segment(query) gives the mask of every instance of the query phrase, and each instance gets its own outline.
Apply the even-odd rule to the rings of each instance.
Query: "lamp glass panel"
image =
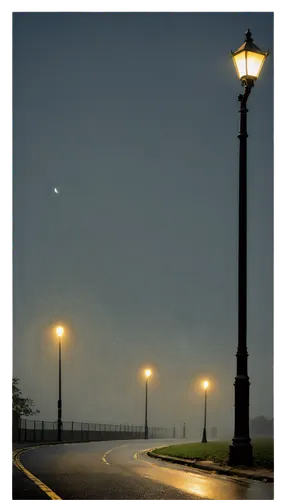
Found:
[[[243,51],[233,56],[233,58],[237,73],[239,78],[241,78],[246,75],[246,51]]]
[[[260,54],[253,52],[247,51],[247,71],[246,75],[251,77],[258,78],[261,69],[265,59],[265,55],[264,54]]]

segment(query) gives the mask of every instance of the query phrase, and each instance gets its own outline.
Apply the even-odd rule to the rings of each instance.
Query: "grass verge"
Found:
[[[213,461],[219,465],[227,465],[230,441],[218,441],[217,442],[199,443],[193,443],[178,445],[174,445],[162,448],[158,448],[153,452],[164,455],[181,458],[197,460],[208,460]],[[274,469],[274,443],[273,439],[268,439],[256,439],[252,441],[254,461],[254,467],[259,468],[264,468],[272,470]]]

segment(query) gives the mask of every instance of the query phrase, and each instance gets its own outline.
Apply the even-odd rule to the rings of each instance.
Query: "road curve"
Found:
[[[273,484],[263,483],[252,480],[219,476],[211,474],[150,458],[142,450],[175,443],[180,441],[174,440],[131,441],[96,442],[67,444],[40,447],[28,450],[20,456],[21,464],[48,489],[44,492],[30,479],[13,467],[13,499],[36,499],[53,498],[81,500],[90,499],[151,499],[165,499],[174,500],[179,499],[240,500],[273,500]]]

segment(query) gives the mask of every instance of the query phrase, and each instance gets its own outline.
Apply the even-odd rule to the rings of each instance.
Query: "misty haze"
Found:
[[[244,42],[244,34],[250,26],[254,41],[263,50],[271,50],[247,104],[247,351],[250,384],[250,438],[273,437],[273,13],[17,13],[13,16],[13,376],[19,379],[14,389],[35,403],[30,414],[19,409],[17,416],[32,422],[23,424],[18,438],[23,446],[37,436],[36,442],[43,442],[42,421],[52,424],[44,428],[56,431],[44,440],[57,440],[57,422],[61,419],[62,433],[67,429],[65,422],[109,425],[110,431],[137,429],[134,435],[122,435],[122,439],[134,439],[128,457],[147,447],[202,441],[204,407],[207,415],[207,438],[230,443],[234,435],[234,382],[238,341],[239,93],[244,93],[229,53]],[[105,459],[101,463],[111,475],[112,455],[106,455],[108,449],[122,444],[90,443]],[[193,498],[188,489],[175,490],[179,496],[148,496],[143,487],[137,498]],[[33,450],[23,456],[23,464],[46,484],[44,476],[31,463]],[[119,487],[109,498],[132,498],[135,492]],[[142,441],[136,448],[136,439],[146,439],[147,376],[149,444]],[[38,453],[52,461],[52,450],[61,446],[43,448]],[[209,489],[198,494],[202,498],[217,498]],[[85,443],[78,444],[79,455],[84,462]],[[92,489],[81,498],[99,498]],[[63,496],[57,484],[49,485],[52,490]],[[259,489],[260,498],[273,498]],[[24,438],[24,426],[32,433]],[[59,389],[59,342],[60,342],[60,389]],[[77,498],[66,491],[64,498]],[[14,498],[28,498],[16,492]],[[126,459],[123,450],[118,462]],[[60,440],[70,440],[63,433]]]

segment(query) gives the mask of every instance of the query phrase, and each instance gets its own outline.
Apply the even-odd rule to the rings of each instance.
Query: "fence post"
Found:
[[[33,441],[36,441],[36,422],[34,419],[33,437]]]
[[[44,441],[44,422],[42,419],[41,437],[41,440]]]
[[[23,421],[25,421],[24,432],[24,441],[27,441],[27,430],[26,419]]]
[[[175,425],[173,428],[173,438],[175,438]]]
[[[184,422],[183,429],[183,438],[186,438],[186,425]]]
[[[73,441],[74,433],[74,423],[72,420],[72,439]]]
[[[88,422],[88,424],[88,442],[89,440],[89,434],[90,426]]]
[[[83,424],[81,421],[81,441],[83,441]]]

